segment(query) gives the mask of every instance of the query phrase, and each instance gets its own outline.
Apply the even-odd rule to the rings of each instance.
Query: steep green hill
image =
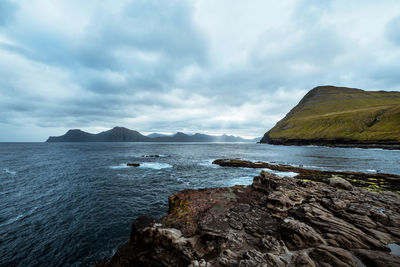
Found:
[[[365,91],[358,89],[342,87],[326,86],[321,86],[313,89],[305,95],[303,99],[280,121],[269,131],[262,138],[261,143],[304,145],[305,144],[328,145],[345,145],[358,144],[371,145],[375,144],[392,145],[400,145],[400,92],[372,91]]]

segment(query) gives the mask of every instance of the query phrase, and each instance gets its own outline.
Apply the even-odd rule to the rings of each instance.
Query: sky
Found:
[[[0,141],[45,141],[48,136],[62,135],[69,129],[76,128],[95,133],[117,126],[122,126],[145,133],[157,132],[170,133],[180,131],[188,133],[229,134],[247,137],[259,137],[272,127],[311,89],[320,85],[346,86],[368,90],[383,90],[400,91],[400,0],[352,0],[287,0],[283,1],[261,0],[244,1],[234,0],[183,0],[179,1],[127,0],[57,0],[0,0]]]

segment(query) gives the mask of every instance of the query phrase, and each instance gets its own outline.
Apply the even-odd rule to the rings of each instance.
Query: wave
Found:
[[[234,178],[227,182],[227,186],[242,185],[251,185],[253,181],[254,176],[244,176],[240,177]]]
[[[298,173],[294,172],[290,172],[276,171],[268,169],[264,169],[262,170],[276,175],[282,177],[294,177],[298,175]]]
[[[129,166],[127,166],[127,163],[122,163],[116,166],[109,166],[110,169],[119,169],[132,168]]]
[[[165,163],[147,162],[143,162],[145,163],[138,163],[141,165],[137,167],[136,168],[141,168],[152,169],[158,170],[168,168],[172,168],[172,165]],[[128,166],[127,163],[120,163],[122,164],[111,166],[108,167],[111,169],[117,169],[115,170],[121,169],[125,169],[130,168],[135,169],[135,168],[135,167]]]
[[[141,163],[139,168],[153,169],[158,170],[168,168],[172,168],[173,166],[169,164],[165,163],[160,163],[148,162],[144,162],[146,163]]]
[[[206,160],[198,163],[198,165],[206,167],[219,168],[220,166],[216,164],[212,164],[212,162],[215,160],[211,159],[210,160]]]
[[[2,226],[11,224],[19,220],[25,216],[23,214],[19,214],[18,216],[8,219],[8,220],[1,224]]]
[[[16,175],[17,172],[15,171],[13,171],[7,168],[2,169],[5,171],[3,172],[5,172],[12,175]]]

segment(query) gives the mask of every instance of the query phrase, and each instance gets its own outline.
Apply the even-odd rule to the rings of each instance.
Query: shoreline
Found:
[[[400,142],[394,141],[381,141],[361,142],[352,140],[340,139],[312,139],[308,140],[302,139],[272,139],[268,137],[266,140],[261,139],[260,144],[282,145],[289,146],[318,146],[329,147],[352,148],[373,149],[375,148],[389,150],[400,150]]]
[[[400,264],[400,255],[394,254],[390,247],[400,245],[400,194],[391,192],[376,193],[354,186],[342,176],[352,175],[353,181],[361,177],[394,181],[397,185],[400,181],[400,176],[389,174],[369,174],[350,172],[330,172],[312,170],[285,165],[275,165],[262,162],[253,162],[234,159],[219,159],[212,163],[227,167],[272,168],[283,171],[297,171],[298,175],[294,178],[282,177],[263,171],[254,178],[252,185],[201,189],[186,189],[169,196],[169,214],[160,219],[156,219],[146,216],[140,216],[133,222],[129,241],[123,244],[109,261],[100,262],[95,266],[206,266],[253,266],[265,264],[273,266],[319,266],[329,262],[338,265],[357,266],[360,262],[368,266],[375,264],[394,265]],[[306,178],[314,178],[320,181],[312,180]]]

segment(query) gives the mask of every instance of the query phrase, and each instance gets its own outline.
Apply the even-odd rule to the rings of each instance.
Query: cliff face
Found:
[[[303,99],[280,121],[262,137],[261,143],[300,145],[304,144],[329,145],[353,145],[400,146],[400,92],[366,91],[351,88],[328,86],[321,86],[313,89],[305,95]]]
[[[379,194],[354,187],[346,181],[337,177],[330,178],[326,183],[300,180],[295,178],[282,178],[263,171],[259,176],[255,177],[252,186],[236,186],[229,188],[223,188],[192,190],[185,190],[169,196],[169,214],[160,221],[146,216],[139,217],[133,224],[129,241],[121,247],[109,262],[102,262],[97,266],[362,266],[361,262],[367,266],[400,266],[400,256],[392,253],[390,248],[400,243],[400,195],[393,193],[385,193]]]

